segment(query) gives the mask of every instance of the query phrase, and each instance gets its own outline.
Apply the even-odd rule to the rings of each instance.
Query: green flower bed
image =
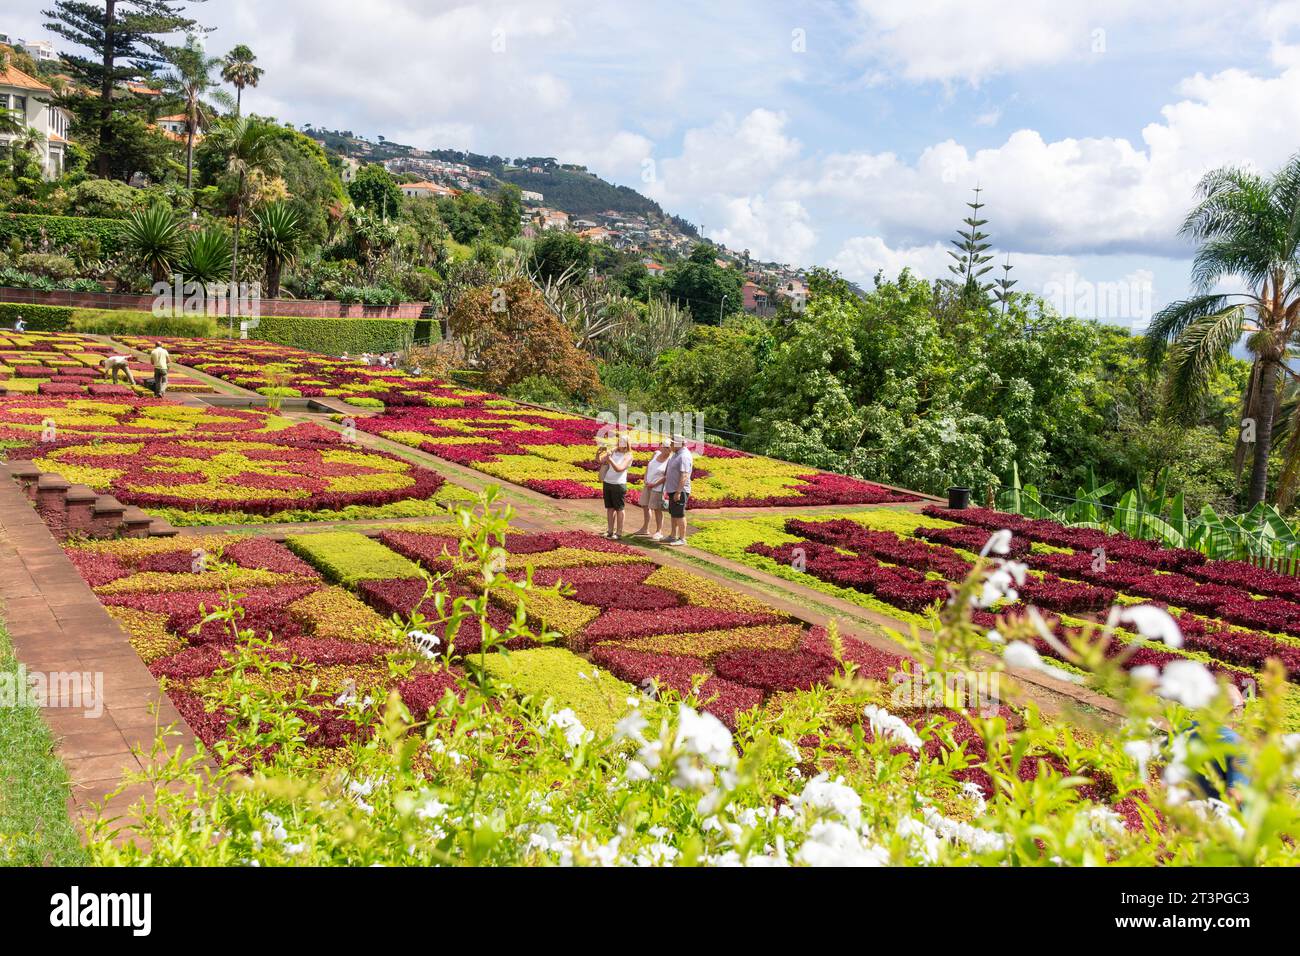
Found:
[[[295,553],[314,566],[333,582],[353,588],[359,581],[420,577],[418,566],[374,540],[358,532],[339,531],[290,536],[285,543]]]
[[[558,708],[571,708],[585,728],[599,735],[611,735],[616,724],[628,711],[628,698],[641,699],[639,691],[631,685],[612,676],[565,649],[546,647],[487,656],[483,665],[491,676],[508,685],[519,695],[533,697],[539,701],[551,698]]]

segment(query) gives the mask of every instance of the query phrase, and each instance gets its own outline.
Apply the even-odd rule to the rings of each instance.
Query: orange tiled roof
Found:
[[[53,92],[51,87],[23,72],[10,64],[0,71],[0,86],[14,87],[41,92]]]

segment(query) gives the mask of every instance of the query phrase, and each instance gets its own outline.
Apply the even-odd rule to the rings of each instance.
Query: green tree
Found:
[[[96,141],[95,160],[98,176],[108,179],[113,167],[114,141],[121,129],[114,121],[115,114],[144,113],[148,103],[138,98],[118,95],[118,86],[143,74],[151,74],[165,66],[173,49],[166,38],[179,33],[191,33],[199,29],[195,20],[184,13],[180,4],[163,0],[104,0],[103,4],[78,0],[55,0],[52,8],[44,11],[47,29],[86,53],[63,52],[63,66],[77,82],[67,102],[77,110],[82,138]]]
[[[353,181],[347,184],[347,190],[353,204],[381,216],[396,216],[401,208],[402,192],[395,180],[382,166],[375,164],[368,164],[361,167]]]
[[[221,74],[223,81],[236,88],[235,111],[238,116],[242,111],[242,93],[246,87],[257,87],[265,71],[256,65],[256,57],[250,48],[243,44],[239,44],[230,51],[221,62]]]
[[[200,129],[211,126],[216,116],[216,110],[205,99],[213,96],[220,101],[229,99],[223,92],[214,89],[212,72],[221,63],[219,59],[208,57],[195,37],[191,37],[184,46],[171,50],[167,56],[171,68],[160,77],[163,93],[181,102],[186,121],[186,188],[191,189],[193,185],[194,152],[195,138]]]
[[[531,264],[532,270],[544,281],[558,281],[562,276],[583,279],[594,262],[594,251],[591,244],[575,233],[553,230],[545,233],[534,242]]]
[[[250,174],[257,172],[276,174],[282,166],[283,160],[275,148],[276,127],[254,118],[238,116],[219,126],[212,133],[215,148],[226,157],[226,170],[236,182],[235,194],[236,211],[230,272],[232,291],[238,286],[239,249]],[[231,324],[233,330],[234,315],[232,309]]]
[[[214,226],[209,226],[189,233],[185,245],[185,251],[178,264],[178,271],[187,281],[199,283],[205,287],[209,287],[219,282],[229,274],[233,257],[231,238],[225,230]]]
[[[737,270],[719,267],[715,262],[716,248],[705,242],[694,247],[689,258],[669,268],[662,278],[662,291],[672,299],[689,308],[698,323],[719,324],[727,314],[741,312],[743,307],[742,291],[743,277]]]
[[[1216,372],[1244,335],[1253,363],[1244,401],[1239,460],[1254,451],[1247,493],[1248,507],[1266,500],[1279,383],[1287,370],[1287,349],[1300,332],[1300,153],[1272,175],[1263,175],[1242,168],[1224,167],[1208,172],[1198,184],[1199,201],[1185,219],[1180,232],[1199,244],[1191,269],[1195,295],[1167,306],[1153,318],[1148,331],[1148,358],[1153,367],[1168,359],[1167,416],[1186,421]],[[1243,293],[1214,292],[1222,280],[1239,280],[1248,290]]]
[[[956,250],[949,250],[948,255],[956,261],[947,267],[959,280],[955,284],[968,302],[976,302],[985,298],[994,287],[993,283],[983,281],[983,277],[994,267],[987,265],[993,257],[987,251],[990,247],[987,234],[981,230],[988,220],[980,217],[980,211],[984,205],[980,200],[981,187],[975,187],[974,192],[974,201],[966,203],[972,213],[963,220],[966,229],[957,231],[958,239],[949,240]]]
[[[297,211],[287,203],[272,203],[254,213],[253,242],[264,257],[268,297],[275,298],[279,296],[282,272],[286,265],[291,265],[297,258],[303,236],[300,220]]]
[[[183,227],[170,207],[164,203],[157,203],[149,208],[135,212],[127,219],[124,231],[125,246],[150,272],[154,283],[165,281],[170,277],[177,262],[184,252]]]

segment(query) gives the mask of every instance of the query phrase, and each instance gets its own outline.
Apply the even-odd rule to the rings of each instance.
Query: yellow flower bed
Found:
[[[661,566],[646,578],[645,584],[664,588],[682,594],[690,605],[743,613],[772,613],[772,607],[759,599],[738,592],[731,586],[711,580],[685,570],[669,566]]]
[[[94,589],[97,594],[108,595],[127,593],[164,593],[211,590],[222,590],[229,588],[271,587],[311,580],[295,575],[256,569],[239,568],[231,570],[203,571],[199,573],[181,574],[166,572],[143,571],[113,581]]]
[[[169,633],[166,627],[167,614],[116,606],[106,606],[105,610],[128,634],[130,644],[146,665],[179,652],[189,645],[183,637]]]
[[[394,637],[385,626],[385,619],[350,592],[337,586],[328,586],[288,605],[290,615],[319,638],[400,646],[400,639]]]
[[[733,650],[791,650],[796,647],[803,633],[802,625],[784,624],[718,630],[683,634],[653,636],[636,639],[623,644],[630,649],[645,652],[678,655],[711,660],[721,654]]]

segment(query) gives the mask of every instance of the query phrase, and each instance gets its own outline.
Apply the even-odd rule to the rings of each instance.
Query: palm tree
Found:
[[[126,246],[150,270],[154,283],[163,282],[170,278],[174,267],[184,250],[182,225],[166,203],[159,203],[146,209],[134,212],[126,221],[123,234]]]
[[[1238,463],[1243,462],[1250,442],[1254,442],[1248,501],[1251,507],[1265,500],[1279,383],[1286,376],[1296,377],[1286,362],[1287,351],[1300,332],[1300,153],[1268,177],[1243,168],[1225,167],[1208,172],[1198,185],[1199,202],[1189,213],[1179,233],[1200,243],[1193,262],[1194,297],[1170,304],[1154,316],[1147,333],[1147,359],[1153,366],[1163,361],[1170,342],[1166,410],[1170,416],[1189,421],[1215,369],[1244,336],[1254,363],[1243,401],[1243,430],[1238,446]],[[1236,280],[1246,287],[1245,293],[1225,293],[1214,291],[1223,280]],[[1253,437],[1246,425],[1253,422]]]
[[[263,69],[255,65],[256,57],[248,46],[241,44],[231,50],[222,61],[222,79],[236,88],[236,115],[240,115],[242,104],[242,93],[245,87],[257,87],[264,73]]]
[[[267,296],[273,299],[279,296],[282,272],[286,265],[291,265],[297,258],[298,248],[303,236],[300,213],[287,203],[277,202],[269,205],[254,214],[253,241],[264,256],[267,282]]]
[[[192,188],[194,142],[198,130],[211,125],[215,118],[215,110],[203,99],[210,96],[224,105],[229,101],[228,94],[215,89],[211,73],[222,61],[208,56],[192,37],[188,43],[170,53],[171,71],[161,79],[162,88],[167,95],[182,102],[186,119],[186,189]]]
[[[190,233],[184,254],[178,265],[178,271],[189,281],[198,283],[207,288],[224,279],[229,270],[232,256],[231,241],[224,229],[213,227],[206,227]]]
[[[20,122],[15,128],[14,139],[10,142],[11,158],[11,168],[14,180],[16,180],[29,173],[28,165],[39,164],[41,145],[45,139],[44,135],[34,127],[23,127]],[[34,173],[37,178],[40,174],[39,170]]]
[[[283,166],[283,158],[277,150],[278,130],[272,125],[242,116],[237,116],[214,131],[215,147],[227,157],[226,168],[228,173],[236,179],[235,203],[236,210],[231,267],[231,290],[233,296],[238,287],[239,247],[250,174],[256,170],[270,175],[278,173]],[[234,317],[232,308],[231,320],[232,334]]]

